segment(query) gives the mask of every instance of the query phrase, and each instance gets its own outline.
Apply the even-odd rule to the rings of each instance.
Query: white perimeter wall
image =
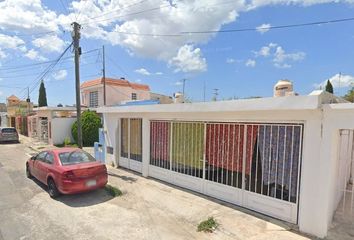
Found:
[[[4,113],[0,112],[1,123],[0,127],[7,127],[8,126],[7,123],[7,113]]]
[[[59,144],[63,143],[66,137],[69,137],[72,142],[73,142],[73,140],[71,132],[71,128],[76,119],[77,118],[53,118],[51,121],[51,129],[52,127],[51,136],[52,136],[50,144]]]
[[[114,151],[113,155],[107,154],[106,159],[107,165],[114,161],[117,167],[119,152],[119,137],[118,133],[119,127],[119,119],[128,117],[133,118],[143,118],[143,176],[148,176],[149,152],[149,120],[156,120],[168,119],[179,120],[188,120],[246,122],[271,122],[280,123],[303,122],[304,126],[303,156],[302,158],[300,188],[299,211],[298,223],[300,231],[324,238],[327,234],[327,230],[332,218],[332,213],[329,209],[331,205],[331,192],[330,183],[334,179],[330,177],[332,170],[331,161],[329,157],[324,157],[325,154],[331,154],[322,150],[326,148],[331,152],[331,144],[337,140],[332,138],[333,132],[329,132],[322,129],[323,113],[319,108],[313,110],[280,110],[258,111],[226,112],[203,112],[195,113],[191,112],[169,113],[156,112],[150,113],[125,112],[117,113],[103,113],[104,119],[104,126],[106,142],[107,146],[113,147]],[[325,135],[331,139],[323,141]]]

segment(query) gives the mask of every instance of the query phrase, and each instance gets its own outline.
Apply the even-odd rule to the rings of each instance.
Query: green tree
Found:
[[[89,110],[87,110],[82,113],[81,118],[82,128],[82,132],[83,146],[93,146],[95,141],[96,142],[97,142],[99,138],[99,128],[101,128],[102,127],[101,120],[97,113]],[[75,121],[73,125],[71,130],[73,138],[77,143],[77,121]]]
[[[38,106],[40,107],[47,106],[47,102],[46,91],[43,80],[42,79],[40,86],[39,91]]]
[[[333,94],[333,87],[330,81],[328,79],[325,87],[325,90],[330,93]]]
[[[349,90],[347,94],[343,97],[344,99],[350,102],[354,102],[354,86],[353,88]]]

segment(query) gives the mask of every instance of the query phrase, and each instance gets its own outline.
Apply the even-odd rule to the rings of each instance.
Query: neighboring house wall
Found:
[[[135,86],[139,84],[131,84],[125,80],[120,79],[112,80],[107,81],[106,88],[106,105],[117,105],[125,101],[129,101],[133,100],[132,95],[134,92],[136,95],[136,100],[150,100],[150,91],[141,89],[140,87]],[[82,100],[82,104],[91,108],[90,103],[90,92],[96,92],[97,90],[98,96],[98,106],[103,106],[104,104],[103,84],[99,83],[92,86],[85,86],[84,82],[81,87]],[[121,85],[113,84],[114,81],[122,81],[130,84],[123,84]]]
[[[155,93],[151,93],[150,96],[151,96],[151,100],[159,100],[160,104],[169,104],[173,103],[173,99],[172,97],[161,94]]]
[[[0,122],[0,127],[7,127],[8,125],[7,113],[6,112],[4,113],[5,112],[0,112],[0,119],[1,117]]]
[[[53,118],[51,121],[51,133],[52,137],[50,140],[50,144],[62,144],[67,137],[69,138],[71,142],[74,142],[74,140],[71,133],[71,128],[73,124],[76,120],[76,118]]]

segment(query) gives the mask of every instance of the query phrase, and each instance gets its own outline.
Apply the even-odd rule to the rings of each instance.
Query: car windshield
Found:
[[[16,129],[12,128],[5,128],[0,131],[3,133],[16,133]]]
[[[59,157],[62,165],[70,165],[83,163],[94,162],[97,160],[89,154],[83,151],[75,151],[73,152],[65,152],[59,153]]]

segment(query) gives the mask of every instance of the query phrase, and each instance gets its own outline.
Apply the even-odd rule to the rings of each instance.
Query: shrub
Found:
[[[207,220],[200,222],[197,228],[198,232],[202,232],[200,231],[207,232],[212,232],[218,227],[218,223],[216,221],[213,217],[209,217]]]
[[[108,184],[105,187],[106,192],[112,196],[115,197],[121,196],[122,194],[122,192],[117,188]]]
[[[89,147],[94,145],[94,142],[97,142],[99,138],[99,128],[102,127],[100,117],[94,112],[89,110],[85,110],[81,115],[82,133],[83,146],[87,146]],[[72,127],[72,135],[75,141],[77,142],[77,121],[75,121]]]
[[[68,146],[71,145],[71,142],[69,137],[66,137],[64,140],[64,146]]]

